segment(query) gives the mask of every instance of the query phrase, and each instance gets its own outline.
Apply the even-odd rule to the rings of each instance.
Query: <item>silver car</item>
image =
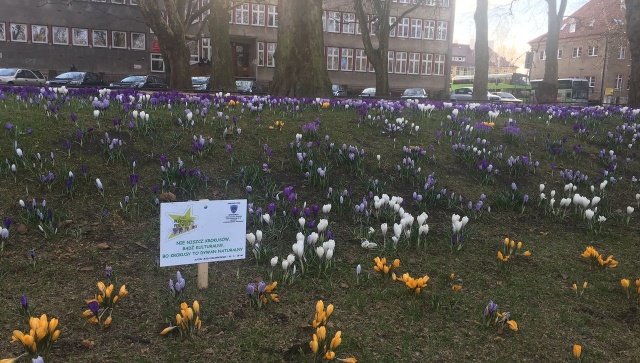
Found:
[[[450,96],[450,100],[455,101],[473,101],[473,87],[463,87],[455,90]],[[500,97],[487,92],[487,100],[491,102],[500,102]]]
[[[15,68],[0,68],[0,85],[19,86],[41,86],[45,85],[46,80],[42,73],[36,70],[32,70]]]

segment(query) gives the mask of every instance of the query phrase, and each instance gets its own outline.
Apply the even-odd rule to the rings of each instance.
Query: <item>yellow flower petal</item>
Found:
[[[125,297],[127,294],[128,296],[128,290],[126,289],[126,285],[122,285],[119,291],[119,294],[120,298]]]
[[[630,284],[630,280],[625,278],[622,278],[620,282],[623,288],[626,290],[629,288]]]
[[[162,335],[166,335],[174,329],[177,327],[175,326],[170,326],[172,327],[168,327],[162,330],[160,334]]]
[[[507,324],[511,330],[516,331],[518,331],[518,327],[517,322],[513,320],[509,320],[508,322],[507,320]]]
[[[196,300],[194,300],[193,305],[193,310],[196,315],[199,315],[200,307],[199,302]]]
[[[578,344],[574,345],[573,346],[573,356],[577,359],[579,359],[581,355],[582,348],[581,345],[576,345]]]
[[[341,331],[337,331],[335,335],[330,344],[330,349],[333,350],[338,347],[341,343]]]

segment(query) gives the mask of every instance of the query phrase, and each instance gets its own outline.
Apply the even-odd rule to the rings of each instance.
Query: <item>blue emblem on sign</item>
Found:
[[[235,205],[230,205],[230,207],[231,213],[235,214],[236,213],[238,209],[238,205],[234,204]]]

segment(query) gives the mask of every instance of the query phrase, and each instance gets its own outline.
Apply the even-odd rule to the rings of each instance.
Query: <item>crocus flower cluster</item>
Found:
[[[637,293],[637,297],[640,301],[640,279],[636,279],[635,282],[635,288],[630,288],[631,283],[629,279],[625,278],[624,278],[620,280],[620,282],[622,287],[625,291],[627,295],[627,298],[630,299],[631,295],[631,291],[635,291]]]
[[[581,255],[584,259],[585,258],[589,259],[590,264],[590,268],[598,267],[603,268],[609,267],[610,268],[614,268],[618,266],[618,261],[614,260],[610,254],[605,260],[602,256],[593,246],[588,246],[585,250]]]
[[[414,292],[416,296],[420,294],[421,290],[427,287],[430,278],[426,275],[422,277],[417,278],[417,279],[410,276],[409,273],[404,273],[400,279],[410,291]]]
[[[47,356],[53,344],[60,336],[60,331],[58,328],[58,319],[54,318],[48,320],[47,315],[43,314],[40,318],[32,317],[29,320],[30,331],[26,334],[19,330],[13,330],[12,342],[19,342],[23,345],[26,354],[33,358],[41,356]]]
[[[181,309],[180,313],[176,315],[176,325],[167,327],[161,331],[160,335],[166,335],[178,328],[178,330],[182,336],[191,336],[195,334],[200,330],[202,322],[199,316],[200,308],[198,301],[194,300],[192,307],[189,307],[186,302],[182,302],[180,308]]]
[[[179,271],[177,271],[176,274],[176,279],[175,284],[172,278],[169,282],[169,287],[171,295],[175,298],[175,297],[179,296],[184,289],[186,282]]]
[[[334,336],[328,344],[327,321],[334,308],[332,304],[328,305],[326,311],[322,300],[319,300],[316,304],[316,311],[313,323],[312,324],[316,330],[309,345],[313,354],[313,362],[323,362],[336,360],[340,362],[354,363],[358,360],[354,358],[336,358],[335,350],[342,343],[341,335],[341,331],[337,331]]]
[[[531,256],[531,252],[527,250],[527,251],[520,253],[517,252],[522,248],[522,242],[517,242],[517,243],[513,240],[506,237],[504,240],[503,250],[497,252],[497,257],[502,268],[506,268],[508,261],[513,257],[519,255],[525,257]]]
[[[278,294],[274,293],[273,292],[277,285],[277,281],[272,282],[271,284],[266,284],[263,280],[256,285],[255,283],[249,283],[247,286],[247,296],[249,299],[251,306],[259,309],[270,301],[279,302]]]
[[[394,273],[393,270],[399,268],[400,264],[400,259],[394,259],[393,263],[387,264],[387,260],[386,257],[381,258],[377,256],[374,259],[375,266],[373,267],[374,271],[379,273],[385,277],[392,277]]]
[[[109,327],[112,321],[112,316],[113,310],[117,302],[128,294],[128,290],[126,289],[126,285],[122,285],[119,290],[118,294],[114,294],[114,285],[110,283],[107,287],[103,282],[98,282],[97,286],[101,293],[95,295],[95,298],[87,301],[87,309],[82,314],[84,318],[87,318],[90,324],[102,325],[104,327]]]
[[[506,326],[513,331],[518,331],[518,326],[516,321],[511,319],[511,314],[508,312],[498,312],[498,305],[491,300],[490,300],[484,310],[483,319],[483,325],[487,328],[493,326],[498,326],[500,334]]]

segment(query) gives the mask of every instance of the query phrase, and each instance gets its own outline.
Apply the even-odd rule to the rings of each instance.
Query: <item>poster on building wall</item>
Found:
[[[26,42],[27,40],[27,29],[26,24],[18,24],[12,23],[10,28],[11,34],[11,41],[16,42]]]
[[[156,53],[160,53],[161,51],[158,39],[156,38],[158,37],[153,36],[152,43],[151,52]]]
[[[69,43],[69,39],[68,28],[66,27],[60,27],[54,26],[52,27],[53,39],[53,44],[62,45],[68,45]]]

